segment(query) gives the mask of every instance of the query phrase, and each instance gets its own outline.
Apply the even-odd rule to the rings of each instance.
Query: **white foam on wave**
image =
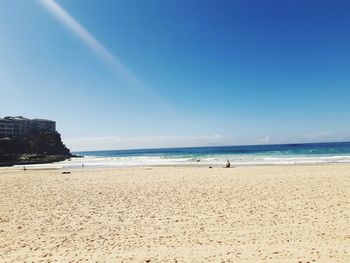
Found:
[[[117,157],[106,157],[88,156],[81,158],[74,158],[62,162],[47,164],[28,165],[27,167],[31,167],[33,169],[49,169],[82,168],[82,166],[92,168],[133,167],[156,166],[199,166],[203,165],[222,166],[229,159],[233,165],[281,165],[304,164],[340,163],[350,163],[350,155],[328,156],[278,156],[250,155],[209,155],[199,157],[199,163],[195,156],[139,156]]]

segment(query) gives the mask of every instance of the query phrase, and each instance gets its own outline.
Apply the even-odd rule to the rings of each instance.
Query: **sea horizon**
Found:
[[[92,150],[77,150],[71,151],[73,154],[82,153],[100,152],[119,151],[131,151],[152,150],[156,150],[175,149],[179,149],[198,148],[219,147],[239,147],[260,146],[265,146],[276,145],[274,146],[283,145],[298,145],[303,144],[303,145],[324,144],[329,144],[340,143],[338,144],[346,143],[350,143],[350,139],[349,141],[339,141],[317,142],[303,142],[281,143],[277,143],[255,144],[249,144],[251,143],[245,144],[240,144],[222,145],[192,146],[188,146],[166,147],[156,147],[136,148],[114,149]]]

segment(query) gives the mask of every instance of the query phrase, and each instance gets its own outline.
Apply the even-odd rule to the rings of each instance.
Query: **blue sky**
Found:
[[[350,3],[346,1],[261,1],[244,0],[222,1],[88,0],[0,0],[0,115],[19,115],[57,120],[57,127],[67,145],[73,150],[85,150],[220,145],[329,141],[350,140],[350,71]]]

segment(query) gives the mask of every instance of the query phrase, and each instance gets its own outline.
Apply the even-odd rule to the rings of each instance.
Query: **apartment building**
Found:
[[[50,132],[56,132],[56,125],[54,121],[43,119],[31,119],[25,118],[21,116],[16,116],[14,117],[8,116],[0,119],[0,138],[9,137],[19,137],[35,133]]]

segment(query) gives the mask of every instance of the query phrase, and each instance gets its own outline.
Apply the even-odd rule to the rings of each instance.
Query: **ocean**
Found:
[[[224,166],[226,161],[229,160],[233,166],[244,165],[282,165],[305,164],[340,163],[350,163],[350,142],[335,142],[331,143],[286,144],[272,145],[256,145],[234,146],[202,147],[171,148],[153,149],[123,150],[95,151],[73,152],[73,153],[84,157],[80,158],[74,158],[61,162],[49,164],[30,165],[34,167],[49,168],[62,168],[97,167],[130,167],[153,166],[210,166],[217,167]]]
[[[203,147],[170,148],[156,149],[122,150],[75,152],[73,153],[85,157],[81,158],[72,158],[71,160],[53,164],[41,165],[39,166],[53,166],[63,168],[86,167],[126,167],[151,166],[224,166],[226,160],[230,160],[232,165],[278,165],[301,164],[340,163],[345,163],[350,162],[350,142],[337,142],[335,143],[319,143],[297,144],[263,145],[233,146]]]

